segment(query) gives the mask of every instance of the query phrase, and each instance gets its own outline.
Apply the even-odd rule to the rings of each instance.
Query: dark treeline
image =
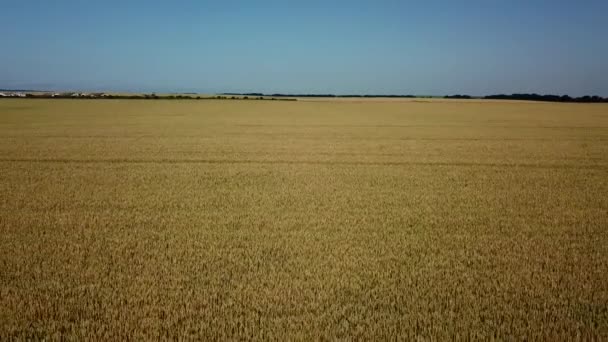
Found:
[[[556,102],[579,103],[604,103],[608,102],[608,98],[604,98],[597,96],[593,96],[571,97],[567,95],[560,96],[556,95],[523,94],[512,94],[510,95],[500,94],[498,95],[491,95],[483,97],[475,97],[467,95],[452,95],[444,96],[445,99],[485,99],[508,100],[542,101],[547,102]]]
[[[34,99],[72,99],[76,100],[81,99],[118,99],[141,100],[268,100],[272,101],[276,100],[281,101],[298,101],[294,98],[284,98],[266,97],[260,96],[256,97],[242,96],[237,97],[235,96],[225,96],[221,95],[213,96],[172,95],[167,95],[147,94],[137,95],[131,94],[127,95],[105,94],[80,94],[76,93],[52,94],[37,94],[27,93],[20,96],[18,96],[11,94],[0,96],[0,99],[5,98],[13,98],[18,97]]]
[[[608,98],[603,98],[599,96],[593,96],[571,97],[567,95],[560,96],[556,95],[522,94],[517,94],[507,95],[503,94],[478,97],[462,94],[444,96],[445,99],[489,99],[512,100],[540,101],[553,102],[591,103],[604,103],[608,102]],[[273,94],[253,93],[226,93],[222,95],[249,96],[269,96],[279,98],[283,97],[298,98],[432,98],[432,96],[400,95],[370,95],[350,94],[346,95],[326,94],[285,94],[277,93]]]
[[[496,95],[485,96],[484,99],[516,100],[538,101],[557,102],[589,103],[608,103],[608,98],[604,98],[597,96],[593,96],[571,97],[567,95],[560,96],[556,95],[523,94],[517,94],[507,95],[502,94]]]
[[[47,93],[37,94],[21,92],[16,90],[12,90],[8,93],[0,92],[0,98],[20,97],[35,98],[83,99],[164,99],[169,100],[178,99],[201,100],[226,99],[235,100],[271,100],[294,101],[298,98],[434,98],[430,96],[400,95],[364,95],[352,94],[346,95],[324,94],[285,94],[277,93],[273,94],[253,93],[224,93],[219,95],[209,96],[193,96],[197,94],[182,95],[184,94],[158,95],[154,93],[150,94],[131,94],[119,95],[103,93]],[[551,102],[574,103],[608,103],[608,98],[604,98],[599,96],[591,96],[573,97],[566,95],[561,96],[557,95],[541,95],[533,93],[534,94],[512,94],[510,95],[502,94],[479,97],[458,94],[444,96],[445,99],[477,99],[510,100],[540,101]]]
[[[471,99],[474,97],[467,95],[449,95],[444,97],[444,98],[449,99]]]
[[[282,97],[288,97],[295,98],[293,97],[308,98],[416,98],[421,96],[409,95],[371,95],[349,94],[345,95],[327,94],[288,94],[276,93],[272,94],[254,93],[223,93],[223,95],[251,96],[259,96]]]

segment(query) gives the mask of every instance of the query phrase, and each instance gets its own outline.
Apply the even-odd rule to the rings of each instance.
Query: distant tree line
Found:
[[[293,97],[306,98],[416,98],[421,96],[409,95],[370,95],[350,94],[346,95],[326,94],[290,94],[276,93],[272,94],[254,93],[224,93],[221,95],[256,96],[279,97],[288,97],[295,98]]]
[[[170,100],[188,99],[191,100],[211,100],[215,99],[224,100],[271,100],[296,101],[296,98],[435,98],[431,96],[401,95],[378,95],[368,94],[364,95],[354,94],[345,95],[325,94],[287,94],[277,93],[273,94],[253,93],[224,93],[219,95],[209,96],[195,96],[191,93],[187,94],[158,95],[154,93],[137,95],[135,94],[121,95],[101,93],[25,93],[24,97],[33,98],[85,99],[148,99],[155,100],[159,99]],[[510,95],[502,94],[477,97],[461,94],[444,96],[445,99],[477,99],[510,100],[540,101],[551,102],[574,103],[608,103],[608,98],[604,98],[599,96],[593,96],[571,97],[567,95],[550,95],[528,94],[523,93]],[[13,97],[10,93],[0,93],[0,98]],[[10,90],[14,94],[17,90]]]
[[[540,101],[555,102],[562,102],[585,103],[608,103],[608,98],[604,98],[597,96],[593,96],[571,97],[567,95],[560,96],[556,95],[523,94],[517,94],[507,95],[501,94],[499,95],[492,95],[484,97],[486,99],[514,100]]]
[[[523,94],[512,94],[510,95],[501,94],[497,95],[491,95],[483,97],[474,97],[467,95],[452,95],[444,96],[445,99],[483,99],[506,100],[515,100],[536,101],[553,102],[576,103],[608,103],[608,98],[603,98],[599,96],[593,96],[571,97],[567,95],[560,96],[556,95]]]
[[[154,93],[148,94],[134,95],[136,94],[123,95],[99,93],[94,94],[74,93],[42,93],[38,94],[34,93],[26,93],[22,97],[34,99],[72,99],[76,100],[91,99],[98,99],[102,100],[109,99],[151,100],[263,100],[298,101],[294,98],[280,98],[261,96],[256,97],[242,96],[232,96],[230,97],[221,95],[213,96],[201,96],[185,95],[181,94],[177,95],[158,95]],[[17,97],[10,95],[5,95],[0,93],[0,98],[6,98]]]
[[[480,97],[475,97],[470,95],[460,94],[443,96],[446,99],[489,99],[512,100],[542,101],[553,102],[591,103],[603,103],[608,102],[608,98],[604,98],[597,96],[593,96],[571,97],[567,95],[560,96],[554,95],[524,94],[519,94],[505,95],[503,94]],[[370,94],[366,95],[354,94],[343,95],[329,94],[288,94],[276,93],[266,95],[262,93],[226,93],[222,95],[255,96],[268,96],[278,98],[286,97],[295,98],[433,98],[433,96],[399,95],[378,95]]]
[[[467,95],[461,95],[457,94],[459,95],[449,95],[444,97],[444,98],[449,99],[471,99],[474,97]]]

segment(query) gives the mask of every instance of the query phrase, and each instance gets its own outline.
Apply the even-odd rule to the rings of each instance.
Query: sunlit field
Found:
[[[500,338],[557,340],[608,339],[608,105],[478,101],[408,100],[270,101],[222,100],[4,100],[0,100],[0,340],[58,338],[82,340],[217,339],[295,340],[476,339]]]

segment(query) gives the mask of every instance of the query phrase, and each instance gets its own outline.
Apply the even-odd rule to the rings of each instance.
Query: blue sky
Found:
[[[563,1],[559,0],[363,1],[17,1],[0,0],[0,30],[2,37],[0,56],[0,88],[77,90],[240,92],[418,94],[439,95],[462,93],[476,95],[523,92],[608,96],[608,0]]]

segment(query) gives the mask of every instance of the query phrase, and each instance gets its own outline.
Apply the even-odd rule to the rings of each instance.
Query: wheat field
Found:
[[[191,339],[214,340],[305,340],[520,339],[535,340],[608,339],[608,106],[488,101],[248,101],[26,100],[0,100],[0,340],[26,339],[109,340]]]

